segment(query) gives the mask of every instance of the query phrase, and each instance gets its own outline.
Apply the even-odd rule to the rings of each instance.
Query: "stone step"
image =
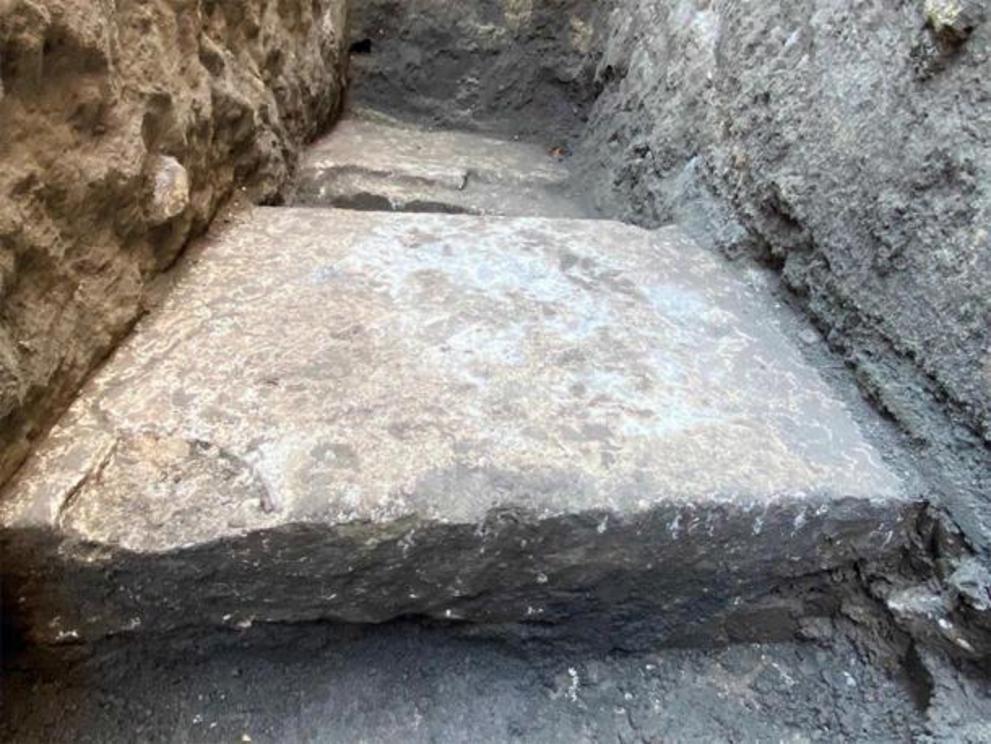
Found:
[[[566,165],[542,147],[527,143],[499,140],[472,133],[419,129],[366,111],[354,113],[343,119],[326,138],[312,147],[303,161],[293,202],[298,206],[324,206],[375,211],[431,212],[521,216],[582,217],[582,210],[564,195],[570,178]]]
[[[827,387],[780,331],[773,306],[675,228],[651,232],[611,222],[376,213],[325,209],[259,208],[209,241],[170,295],[98,373],[0,500],[5,586],[34,640],[76,642],[115,633],[318,620],[376,623],[410,615],[517,627],[677,642],[694,628],[726,627],[805,583],[859,560],[882,559],[903,547],[918,506]]]

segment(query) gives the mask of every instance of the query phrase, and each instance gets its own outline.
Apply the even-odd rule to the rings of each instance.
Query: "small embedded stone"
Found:
[[[148,218],[152,225],[160,225],[168,222],[180,215],[186,210],[190,202],[188,172],[176,159],[169,156],[158,156],[151,169],[151,200],[148,206]]]
[[[960,43],[966,40],[981,23],[985,20],[987,11],[983,0],[925,0],[925,7],[926,22],[938,36],[947,40]]]

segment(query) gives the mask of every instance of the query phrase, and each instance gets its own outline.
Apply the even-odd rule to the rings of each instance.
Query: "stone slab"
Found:
[[[903,545],[918,507],[820,378],[779,330],[773,309],[747,284],[673,228],[652,232],[611,222],[261,208],[205,245],[167,300],[111,358],[14,481],[0,503],[8,587],[22,599],[27,624],[44,640],[88,638],[142,628],[327,619],[369,623],[414,615],[498,623],[606,618],[598,629],[634,615],[660,639],[810,575],[894,553]]]
[[[524,216],[581,217],[583,211],[564,195],[570,176],[566,166],[542,147],[528,143],[500,140],[468,132],[428,130],[405,125],[369,112],[346,116],[324,139],[313,146],[303,160],[293,201],[296,205],[327,206],[374,211],[434,212]]]

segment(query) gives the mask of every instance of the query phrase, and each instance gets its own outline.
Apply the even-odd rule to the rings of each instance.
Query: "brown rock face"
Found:
[[[292,171],[298,146],[325,126],[339,111],[346,73],[347,0],[1,0],[0,5],[0,483],[24,458],[30,439],[46,426],[86,375],[139,316],[145,281],[171,264],[188,240],[205,229],[221,205],[239,188],[253,201],[274,202]]]

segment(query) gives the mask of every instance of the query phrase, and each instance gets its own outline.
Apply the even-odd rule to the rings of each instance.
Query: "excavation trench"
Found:
[[[973,334],[947,354],[910,353],[921,320],[901,300],[897,254],[852,268],[845,248],[854,240],[891,245],[893,225],[868,224],[877,213],[836,216],[836,174],[804,149],[809,120],[787,118],[807,90],[739,70],[758,37],[781,43],[763,53],[815,80],[820,35],[846,18],[839,10],[804,26],[790,3],[743,18],[737,5],[575,0],[453,3],[376,0],[352,8],[349,103],[336,126],[303,154],[295,178],[267,202],[218,229],[181,261],[171,293],[117,350],[7,487],[2,504],[6,646],[26,645],[11,668],[17,713],[3,723],[13,735],[32,736],[45,722],[23,693],[31,684],[78,702],[62,723],[99,739],[128,712],[85,713],[118,693],[120,679],[91,693],[92,680],[141,668],[134,705],[149,706],[148,735],[164,739],[169,717],[188,717],[193,740],[234,734],[241,716],[206,730],[192,696],[177,694],[155,709],[152,692],[168,680],[221,668],[264,670],[271,680],[242,690],[272,740],[318,738],[340,714],[310,699],[302,713],[270,705],[272,695],[350,676],[397,653],[422,670],[433,653],[443,660],[412,685],[419,690],[479,657],[471,685],[497,687],[521,664],[535,670],[503,703],[515,717],[541,688],[552,689],[546,720],[594,739],[626,736],[594,706],[630,709],[622,724],[645,737],[665,728],[676,738],[699,731],[747,739],[819,730],[825,735],[885,741],[941,731],[960,707],[945,685],[978,685],[989,648],[981,505],[989,477],[986,391],[963,379],[981,360]],[[761,706],[794,690],[787,713],[765,724],[714,703],[725,683],[751,690]],[[674,698],[665,686],[688,673],[700,683],[665,720],[627,703],[642,692],[656,710]],[[900,14],[887,19],[936,44],[920,64],[949,65],[932,24]],[[319,650],[274,674],[270,657],[289,643]],[[978,165],[942,164],[951,193]],[[452,735],[442,704],[430,716],[426,737]],[[388,721],[358,715],[354,730],[388,737]],[[941,210],[951,194],[924,190],[918,212]],[[817,174],[819,191],[793,179],[784,163]],[[589,673],[585,712],[566,712]],[[947,288],[935,281],[915,288],[939,303]],[[921,187],[896,173],[887,196]],[[454,697],[446,706],[471,721],[470,700]],[[976,295],[987,278],[977,270],[960,281]],[[819,147],[840,149],[843,133],[819,134]],[[872,43],[888,48],[906,41],[883,33]],[[971,46],[956,47],[954,65],[966,66]],[[206,715],[227,716],[227,704],[212,700]],[[518,721],[523,737],[550,734]],[[956,211],[944,235],[970,219]]]

